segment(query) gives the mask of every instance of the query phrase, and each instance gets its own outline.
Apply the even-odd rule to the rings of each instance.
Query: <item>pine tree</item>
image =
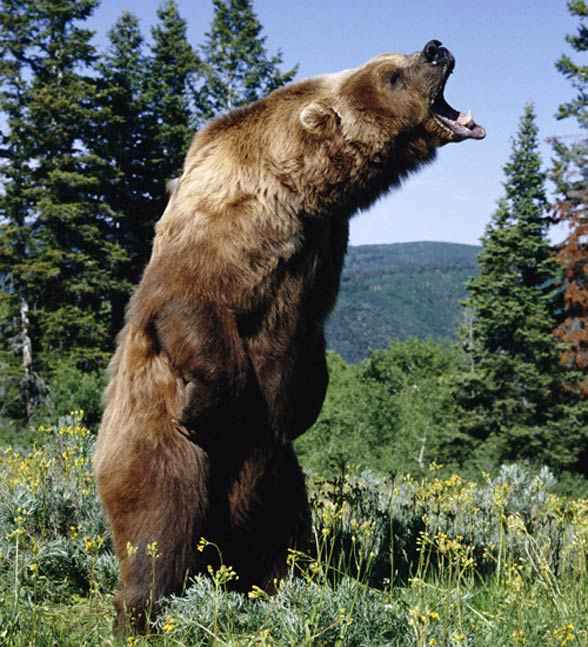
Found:
[[[100,116],[96,108],[96,87],[94,79],[86,73],[95,61],[95,50],[91,43],[92,33],[78,24],[89,18],[99,0],[30,0],[31,19],[39,28],[30,60],[32,76],[27,104],[30,154],[35,163],[32,174],[35,216],[35,236],[37,243],[35,280],[40,289],[34,313],[39,331],[41,347],[47,367],[60,358],[74,357],[80,366],[94,367],[103,363],[110,350],[108,296],[116,282],[111,271],[125,257],[121,247],[111,240],[112,212],[99,193],[103,173],[110,173],[107,165],[89,149]]]
[[[149,54],[144,54],[144,41],[137,18],[125,11],[108,33],[109,47],[97,67],[101,118],[94,142],[94,149],[101,158],[108,161],[112,177],[105,176],[101,191],[116,223],[112,240],[123,249],[126,256],[119,265],[116,274],[118,288],[110,293],[111,313],[111,339],[123,325],[124,311],[132,286],[137,283],[150,256],[155,224],[163,212],[167,203],[166,182],[180,174],[187,147],[193,134],[190,100],[193,93],[192,82],[199,62],[186,38],[186,24],[179,14],[174,0],[166,0],[158,10],[159,23],[152,29],[153,42]]]
[[[0,135],[0,231],[0,275],[2,282],[0,293],[1,313],[1,365],[3,378],[0,387],[4,404],[0,413],[18,415],[23,409],[28,420],[32,416],[34,404],[33,352],[29,316],[30,292],[27,278],[29,271],[29,258],[33,244],[31,238],[30,203],[31,169],[29,163],[26,138],[24,134],[25,104],[28,87],[25,61],[29,45],[35,34],[30,25],[27,3],[19,0],[4,0],[0,5],[0,112],[4,118]]]
[[[210,30],[205,36],[205,42],[201,49],[202,53],[202,64],[203,84],[197,94],[197,105],[199,116],[205,120],[234,108],[239,107],[256,100],[292,80],[297,72],[297,66],[287,72],[280,72],[279,67],[283,61],[281,50],[272,56],[268,55],[265,45],[265,38],[261,35],[262,27],[253,9],[252,0],[213,0],[214,8],[214,15]]]
[[[588,186],[588,138],[580,137],[569,145],[557,137],[552,140],[557,157],[551,174],[558,187],[559,193],[569,199],[575,200],[582,199],[582,195]],[[556,63],[556,68],[563,76],[569,80],[577,91],[576,96],[571,100],[560,105],[556,118],[561,119],[574,118],[582,130],[588,129],[588,66],[583,66],[576,63],[567,55],[562,55]],[[576,52],[584,52],[588,50],[588,27],[581,21],[588,17],[588,3],[584,0],[571,0],[567,5],[570,13],[581,20],[577,35],[566,35],[566,40]]]
[[[556,158],[552,172],[552,177],[558,189],[559,197],[555,207],[555,220],[567,231],[564,239],[556,248],[558,258],[564,270],[563,291],[563,307],[556,333],[568,346],[562,354],[562,360],[567,366],[576,371],[576,380],[570,386],[581,399],[588,399],[588,139],[585,132],[588,128],[588,66],[574,63],[568,55],[562,55],[555,66],[573,85],[578,93],[571,101],[561,104],[556,118],[561,119],[574,118],[584,134],[568,144],[558,139],[553,140]],[[575,51],[582,53],[588,50],[588,27],[581,21],[588,17],[588,3],[581,0],[567,3],[570,13],[581,20],[577,34],[565,37]]]
[[[95,134],[93,148],[100,158],[108,162],[110,174],[103,176],[104,182],[99,191],[112,211],[113,222],[117,225],[112,228],[112,241],[124,249],[126,256],[116,269],[117,287],[110,295],[112,311],[110,337],[114,338],[122,326],[125,308],[132,286],[137,283],[149,257],[154,226],[163,209],[163,180],[157,177],[154,159],[156,125],[149,107],[147,90],[150,82],[149,60],[143,52],[144,42],[137,17],[128,12],[124,12],[108,33],[109,46],[97,67],[98,77],[98,104],[100,108],[101,120]]]
[[[482,239],[483,249],[479,256],[480,276],[468,282],[469,297],[464,304],[473,317],[470,334],[471,370],[463,375],[457,390],[457,398],[463,410],[460,441],[467,441],[462,450],[474,447],[478,453],[499,461],[530,459],[549,460],[553,465],[558,463],[559,439],[549,438],[550,425],[561,416],[562,389],[564,368],[558,359],[560,348],[552,332],[556,324],[553,312],[555,282],[558,276],[558,268],[546,237],[550,221],[545,191],[545,179],[538,150],[538,134],[533,107],[528,105],[521,120],[509,162],[505,166],[505,193]]]
[[[114,226],[111,209],[103,201],[99,191],[109,170],[107,164],[90,149],[100,116],[96,106],[96,82],[88,73],[96,58],[90,32],[79,25],[91,15],[98,0],[0,0],[2,96],[2,111],[6,120],[1,148],[8,161],[2,165],[0,272],[7,284],[4,297],[7,318],[20,325],[27,415],[31,413],[32,398],[30,394],[34,374],[49,377],[58,362],[73,360],[81,368],[90,369],[102,365],[110,352],[109,322],[110,316],[109,294],[117,284],[112,272],[125,255],[112,236]]]
[[[151,118],[155,124],[153,139],[154,150],[152,154],[154,167],[153,171],[159,183],[159,197],[158,212],[162,212],[166,201],[165,184],[180,174],[186,152],[194,132],[194,121],[190,102],[194,91],[195,76],[199,68],[199,61],[187,39],[186,30],[186,21],[180,16],[176,2],[172,0],[165,0],[157,12],[159,22],[152,30],[153,41],[149,71],[149,80],[146,92]]]

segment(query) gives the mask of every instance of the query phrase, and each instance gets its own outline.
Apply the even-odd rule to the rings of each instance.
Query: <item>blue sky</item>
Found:
[[[421,49],[428,40],[438,38],[452,51],[458,63],[445,92],[449,103],[463,111],[472,110],[475,120],[487,129],[487,139],[444,146],[434,163],[406,181],[403,186],[352,221],[350,244],[367,244],[430,240],[477,244],[501,194],[503,178],[502,168],[511,152],[511,141],[526,102],[534,102],[542,141],[553,135],[572,137],[579,133],[574,121],[556,122],[554,115],[560,102],[573,96],[572,86],[555,69],[554,62],[564,51],[573,55],[574,60],[587,63],[565,43],[565,35],[577,31],[577,21],[568,13],[565,0],[414,0],[381,2],[376,0],[300,0],[296,1],[254,0],[254,8],[264,28],[269,53],[282,49],[285,69],[299,63],[298,79],[357,66],[378,53],[396,51],[408,53]],[[105,34],[125,8],[139,16],[145,36],[156,19],[157,0],[103,0],[89,24],[96,32],[97,45],[105,43]],[[178,0],[181,14],[187,21],[192,45],[200,44],[213,16],[211,0]],[[546,142],[541,145],[544,161],[547,167],[552,151]]]

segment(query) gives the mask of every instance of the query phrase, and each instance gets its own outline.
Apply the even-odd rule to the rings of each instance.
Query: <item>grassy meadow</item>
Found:
[[[518,466],[503,467],[497,476],[481,475],[478,484],[454,475],[447,478],[433,463],[425,479],[402,476],[386,479],[367,472],[342,474],[334,478],[309,477],[308,487],[314,514],[313,549],[307,554],[292,552],[288,558],[290,575],[280,583],[279,594],[272,598],[255,588],[246,596],[227,591],[237,574],[228,564],[188,583],[184,596],[168,600],[149,637],[127,637],[127,645],[259,647],[417,647],[588,646],[588,500],[564,498],[553,493],[554,478],[547,470],[533,474]],[[112,636],[112,595],[117,585],[117,565],[93,482],[91,464],[94,438],[84,426],[81,412],[74,412],[54,426],[38,429],[32,449],[23,450],[6,446],[0,448],[0,645],[77,647],[118,644]],[[216,552],[204,537],[193,550]],[[149,546],[154,570],[158,564],[157,544]]]

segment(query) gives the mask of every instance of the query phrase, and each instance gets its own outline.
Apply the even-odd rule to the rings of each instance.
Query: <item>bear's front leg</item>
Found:
[[[206,384],[199,380],[193,380],[186,383],[183,391],[180,416],[173,421],[180,432],[191,441],[197,444],[201,443],[206,430],[213,424],[218,415],[217,407],[221,404],[218,392],[216,392],[213,386]]]
[[[205,445],[221,430],[234,428],[236,422],[248,416],[243,407],[251,409],[253,400],[257,406],[260,402],[256,378],[232,312],[222,305],[209,303],[187,306],[171,296],[162,303],[151,327],[155,343],[168,358],[171,366],[185,384],[179,409],[176,413],[173,421],[184,435],[197,444]]]
[[[297,394],[297,401],[293,409],[293,415],[288,439],[293,440],[310,428],[316,421],[321,411],[326,394],[329,381],[329,376],[326,358],[326,349],[324,335],[322,331],[309,341],[299,362],[294,380],[294,387],[292,391]]]

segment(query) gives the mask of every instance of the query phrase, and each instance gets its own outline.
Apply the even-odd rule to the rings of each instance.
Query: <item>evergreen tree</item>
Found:
[[[1,96],[4,123],[1,149],[6,160],[1,169],[2,179],[0,249],[0,274],[5,280],[4,303],[8,322],[15,321],[21,330],[19,342],[25,387],[26,413],[31,414],[33,376],[40,373],[46,379],[60,361],[75,360],[78,366],[88,369],[101,365],[109,354],[109,294],[116,284],[112,271],[124,256],[120,246],[112,241],[113,215],[99,193],[109,168],[90,148],[101,112],[96,109],[95,79],[85,74],[94,63],[95,53],[90,41],[92,33],[79,26],[94,10],[98,0],[0,0],[0,70],[3,82]],[[5,347],[5,358],[18,347]]]
[[[29,87],[25,79],[27,51],[35,34],[30,25],[27,3],[20,0],[4,0],[0,5],[0,110],[4,123],[0,122],[0,230],[0,307],[1,335],[0,366],[3,377],[0,389],[3,404],[0,414],[17,415],[24,410],[28,419],[32,416],[34,401],[33,353],[28,311],[30,299],[28,280],[30,254],[33,244],[31,234],[31,169],[29,163],[26,137],[24,136],[25,104]]]
[[[196,95],[198,115],[205,120],[221,113],[254,101],[292,80],[297,72],[297,67],[282,73],[279,68],[283,61],[281,50],[272,56],[268,55],[265,45],[265,38],[261,35],[262,27],[253,9],[252,0],[213,0],[214,8],[214,15],[210,31],[205,34],[205,42],[201,49],[203,60],[202,64],[203,84]]]
[[[473,316],[470,333],[471,370],[463,374],[457,389],[457,399],[463,410],[460,439],[462,452],[477,448],[480,453],[498,461],[529,459],[547,460],[553,465],[561,464],[560,438],[550,437],[550,426],[562,416],[564,369],[558,358],[560,347],[552,333],[556,323],[553,313],[554,287],[559,271],[546,237],[550,221],[538,145],[538,134],[533,107],[528,105],[521,120],[509,162],[505,166],[505,193],[482,239],[483,249],[479,256],[480,276],[468,282],[469,297],[464,304]]]
[[[92,33],[78,24],[89,18],[99,0],[38,0],[29,2],[31,20],[39,29],[29,58],[32,75],[27,103],[27,127],[31,158],[34,162],[32,170],[32,188],[34,203],[34,234],[36,241],[35,272],[31,278],[37,285],[38,293],[34,313],[43,358],[48,369],[56,360],[74,356],[80,366],[95,367],[104,361],[110,351],[108,295],[116,283],[112,271],[125,255],[119,246],[111,240],[112,213],[100,195],[103,173],[110,173],[107,165],[88,149],[100,117],[96,108],[96,89],[94,80],[86,74],[95,61],[95,52],[91,43]]]
[[[144,40],[136,17],[125,11],[109,32],[109,47],[97,67],[101,121],[95,139],[95,150],[101,158],[108,161],[112,177],[107,177],[101,190],[116,222],[113,241],[125,251],[126,256],[119,265],[116,273],[118,288],[110,293],[111,313],[111,339],[122,328],[124,311],[132,286],[138,282],[150,255],[155,223],[164,211],[167,201],[166,182],[180,174],[188,143],[193,135],[190,98],[193,93],[192,84],[198,61],[186,38],[186,24],[179,14],[174,0],[166,0],[158,10],[159,23],[152,29],[153,44],[148,55],[144,54]]]
[[[556,157],[552,173],[560,195],[555,208],[555,220],[567,230],[564,239],[556,248],[558,258],[564,270],[563,293],[563,306],[556,334],[568,345],[562,356],[562,361],[577,373],[576,382],[570,386],[580,398],[588,399],[588,139],[585,132],[588,128],[588,66],[574,63],[568,55],[562,55],[555,66],[573,85],[577,92],[576,96],[570,101],[560,105],[557,117],[561,119],[574,118],[584,134],[570,144],[557,139],[553,140]],[[582,21],[588,17],[588,3],[582,0],[567,3],[570,13],[581,21],[576,35],[567,36],[566,40],[574,50],[581,53],[588,50],[588,28]]]
[[[552,178],[555,182],[560,194],[566,198],[575,201],[582,200],[588,186],[588,140],[585,136],[576,138],[570,145],[555,137],[553,141],[556,158],[552,172]],[[572,83],[577,92],[576,96],[571,100],[560,105],[556,118],[561,119],[574,118],[582,130],[588,129],[588,67],[576,63],[567,55],[562,55],[556,63],[557,70]],[[580,24],[577,35],[566,35],[566,40],[576,52],[584,52],[588,50],[588,27],[581,21],[588,18],[588,3],[584,0],[572,0],[566,4],[571,14],[580,19]]]
[[[157,209],[160,216],[166,201],[166,183],[180,174],[186,152],[194,132],[194,123],[190,102],[191,97],[194,93],[195,76],[199,68],[199,61],[186,36],[186,23],[179,13],[175,0],[165,0],[157,12],[159,22],[152,30],[153,41],[146,93],[150,115],[155,125],[152,142],[154,147],[152,157],[154,176],[159,183],[158,202]]]
[[[110,295],[112,314],[110,335],[112,339],[122,327],[125,307],[133,285],[137,283],[149,257],[154,226],[163,209],[163,181],[157,177],[154,162],[155,135],[156,131],[153,115],[149,110],[147,87],[149,83],[149,62],[143,51],[144,42],[137,17],[128,12],[124,12],[108,33],[109,47],[97,67],[99,92],[98,101],[101,111],[101,120],[93,142],[95,152],[109,164],[110,174],[104,176],[104,183],[100,190],[113,215],[112,241],[124,249],[126,256],[116,269],[117,287]]]

